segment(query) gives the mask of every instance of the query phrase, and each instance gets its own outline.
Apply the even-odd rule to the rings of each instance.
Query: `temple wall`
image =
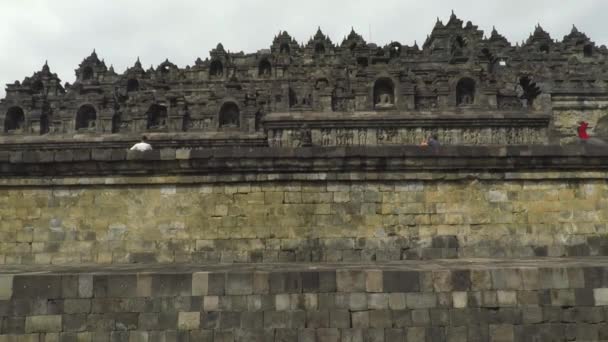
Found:
[[[2,341],[206,341],[210,342],[293,341],[313,342],[375,341],[602,341],[608,339],[608,271],[604,258],[584,263],[564,259],[545,261],[540,268],[536,259],[514,263],[470,263],[435,265],[423,262],[400,265],[363,265],[345,264],[338,268],[326,267],[314,268],[271,264],[265,268],[167,268],[151,267],[136,269],[109,268],[49,270],[35,269],[0,276],[0,316],[3,322],[0,335]]]
[[[497,180],[465,179],[449,181],[440,179],[418,180],[360,180],[338,181],[311,180],[222,183],[211,183],[176,177],[139,178],[135,183],[132,177],[105,178],[105,184],[87,184],[96,182],[82,177],[72,185],[40,185],[45,179],[4,181],[0,191],[0,261],[5,264],[45,264],[84,263],[115,264],[139,262],[223,262],[368,261],[473,257],[498,257],[608,255],[608,183],[602,178],[576,179],[576,174],[555,172],[535,175],[530,179]]]
[[[580,97],[576,96],[556,96],[553,107],[552,133],[556,140],[555,142],[563,144],[574,143],[578,143],[577,129],[579,121],[584,121],[588,122],[590,127],[588,130],[589,135],[593,137],[599,137],[605,140],[606,138],[605,133],[596,131],[598,120],[608,117],[608,101],[604,96],[600,99]]]

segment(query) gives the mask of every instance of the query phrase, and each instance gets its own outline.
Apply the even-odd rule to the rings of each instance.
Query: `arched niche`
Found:
[[[166,128],[167,124],[167,107],[162,105],[154,104],[149,107],[149,108],[146,114],[147,122],[147,130],[157,130]]]
[[[31,88],[34,94],[41,94],[44,90],[44,85],[42,81],[38,80],[32,84]]]
[[[462,36],[457,36],[454,40],[452,44],[452,54],[455,56],[461,56],[463,55],[463,51],[466,45],[466,43]]]
[[[120,132],[120,128],[122,121],[121,115],[119,113],[115,113],[112,117],[112,122],[111,131],[112,133],[116,133]]]
[[[519,80],[519,86],[517,89],[518,95],[520,99],[525,107],[531,107],[536,99],[541,93],[540,87],[527,76],[522,76]]]
[[[589,44],[588,44],[583,47],[583,53],[585,57],[592,57],[593,55],[593,45]]]
[[[139,81],[136,79],[129,79],[127,82],[127,92],[134,92],[139,91]]]
[[[210,65],[209,72],[210,77],[222,77],[223,75],[223,66],[222,62],[218,60],[213,60]]]
[[[162,74],[167,74],[169,73],[171,69],[169,65],[167,64],[165,64],[160,67],[160,70]]]
[[[396,58],[400,56],[401,54],[402,47],[400,43],[395,42],[391,44],[389,48],[390,56],[392,58]]]
[[[82,106],[78,109],[76,117],[75,128],[77,131],[84,130],[94,131],[96,128],[96,121],[97,117],[95,108],[91,105],[86,104]]]
[[[374,109],[387,109],[395,107],[395,87],[393,82],[390,78],[384,77],[385,78],[379,78],[374,84],[373,93]]]
[[[82,79],[85,81],[93,79],[94,75],[94,72],[92,67],[88,66],[84,68],[82,72]]]
[[[357,60],[357,64],[361,67],[366,68],[364,67],[368,67],[369,63],[369,59],[366,57],[358,57]]]
[[[318,54],[325,54],[326,50],[325,45],[323,43],[319,42],[315,44],[315,53]]]
[[[298,100],[297,95],[294,90],[293,88],[289,88],[289,108],[294,107],[298,104]]]
[[[25,123],[25,117],[23,109],[19,107],[12,107],[8,109],[5,119],[4,126],[4,132],[19,132],[23,131]]]
[[[269,77],[271,76],[272,68],[271,63],[267,60],[269,59],[264,59],[259,63],[258,68],[258,76],[261,77]]]
[[[50,132],[50,124],[49,115],[47,114],[42,114],[40,117],[40,128],[39,130],[41,136]]]
[[[550,48],[548,44],[544,43],[546,44],[542,44],[539,49],[541,53],[548,53],[550,52]]]
[[[467,77],[459,80],[456,87],[456,102],[457,106],[466,106],[474,104],[475,98],[475,86],[476,88],[475,81],[472,79]]]
[[[237,104],[233,102],[228,102],[223,104],[220,110],[218,120],[220,128],[238,128],[240,125],[240,112],[239,108]]]
[[[290,47],[288,43],[282,43],[280,46],[280,53],[289,54],[290,52]]]

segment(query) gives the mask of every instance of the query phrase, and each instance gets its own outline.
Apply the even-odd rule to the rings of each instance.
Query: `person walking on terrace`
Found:
[[[130,149],[130,150],[134,151],[138,151],[142,152],[144,151],[148,151],[152,150],[152,146],[147,142],[147,135],[146,137],[145,135],[141,137],[141,141],[140,142],[133,145]]]
[[[436,154],[438,153],[438,149],[440,145],[440,143],[438,139],[438,135],[434,134],[433,134],[421,142],[420,146],[425,147],[430,147],[433,153]]]
[[[583,121],[579,121],[579,125],[577,128],[577,132],[579,140],[583,143],[586,144],[598,146],[608,146],[607,142],[601,139],[594,137],[590,137],[587,131],[587,129],[591,128],[587,122]]]

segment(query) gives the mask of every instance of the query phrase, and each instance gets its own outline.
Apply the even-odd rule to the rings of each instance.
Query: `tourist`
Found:
[[[434,135],[430,136],[427,141],[427,145],[433,148],[436,148],[440,146],[439,139],[438,141],[438,137],[435,133]]]
[[[148,143],[147,142],[147,138],[145,135],[141,137],[141,141],[140,142],[133,145],[130,149],[130,150],[143,152],[144,151],[148,151],[152,150],[152,146]]]
[[[608,146],[608,142],[604,141],[604,140],[594,137],[590,137],[586,130],[590,128],[588,123],[584,121],[579,121],[577,131],[580,142],[584,143],[584,144],[600,146]]]
[[[589,129],[589,125],[588,123],[584,121],[580,121],[577,129],[578,131],[578,135],[579,139],[583,142],[586,142],[588,139],[589,141],[589,136],[587,132],[588,127]]]
[[[439,143],[439,139],[437,136],[437,134],[434,134],[429,137],[421,142],[420,145],[425,147],[428,146],[432,148],[434,153],[437,153],[440,144]]]

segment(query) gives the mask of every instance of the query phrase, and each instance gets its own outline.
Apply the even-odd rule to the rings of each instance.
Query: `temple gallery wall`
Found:
[[[0,103],[0,341],[69,341],[138,342],[195,341],[236,342],[267,341],[379,342],[410,341],[608,341],[608,51],[574,27],[562,40],[555,40],[539,24],[525,42],[513,45],[495,29],[488,34],[452,14],[446,24],[438,20],[424,44],[410,46],[395,42],[380,47],[353,31],[337,45],[319,29],[306,44],[281,31],[268,47],[252,53],[230,52],[221,44],[191,66],[179,67],[169,61],[145,69],[140,60],[119,74],[94,51],[75,69],[75,81],[63,84],[47,63],[31,76],[7,85],[6,96]],[[127,149],[145,133],[154,149],[143,153]],[[590,124],[588,143],[578,139],[576,128],[582,120]],[[419,146],[428,136],[436,136],[440,146]]]
[[[608,76],[605,60],[608,53],[605,46],[599,46],[575,27],[562,40],[555,40],[539,24],[525,42],[513,45],[495,29],[487,35],[470,22],[465,23],[453,14],[446,23],[438,20],[425,43],[410,46],[395,42],[382,46],[366,41],[354,30],[337,45],[319,29],[306,43],[298,42],[284,30],[274,37],[270,47],[252,53],[230,52],[220,43],[204,59],[198,58],[193,65],[179,67],[169,61],[147,68],[138,60],[124,72],[118,73],[94,52],[77,65],[74,82],[63,83],[47,64],[31,76],[7,85],[7,94],[0,104],[1,141],[6,148],[24,142],[37,144],[89,139],[131,141],[144,132],[162,146],[182,137],[181,145],[199,146],[245,146],[256,145],[293,147],[302,146],[344,146],[418,143],[421,136],[438,134],[444,144],[467,145],[567,144],[575,141],[577,121],[583,117],[590,122],[592,135],[604,137],[608,134],[608,120],[606,116]]]

